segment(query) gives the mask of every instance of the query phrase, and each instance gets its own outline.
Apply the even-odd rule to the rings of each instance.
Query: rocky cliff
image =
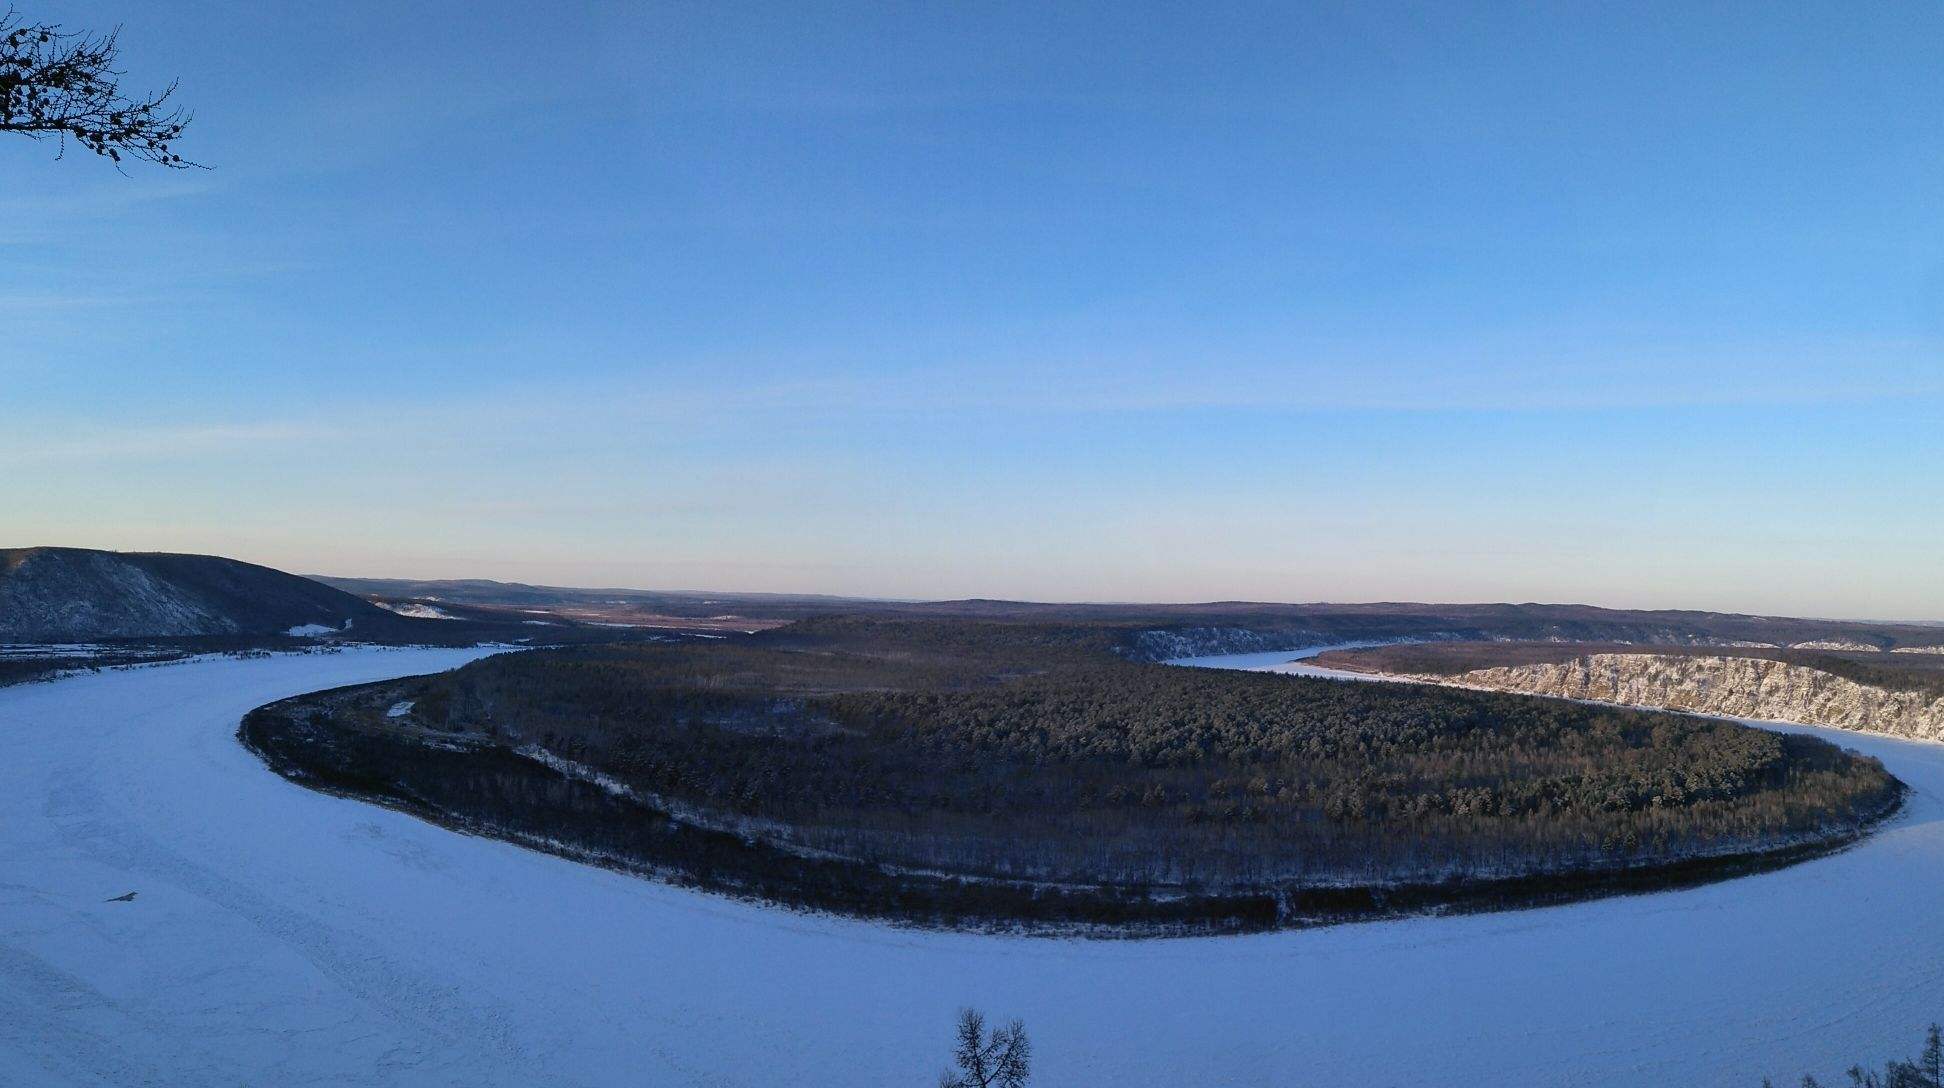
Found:
[[[1541,695],[1693,711],[1737,717],[1796,722],[1927,739],[1944,739],[1944,695],[1930,689],[1894,690],[1862,684],[1817,669],[1763,658],[1600,653],[1565,662],[1487,668],[1446,676],[1415,676],[1427,681]]]

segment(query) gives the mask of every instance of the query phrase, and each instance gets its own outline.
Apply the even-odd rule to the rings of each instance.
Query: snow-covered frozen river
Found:
[[[663,886],[429,825],[386,809],[308,792],[271,774],[232,739],[242,713],[272,699],[318,688],[452,667],[480,651],[358,650],[335,655],[200,661],[0,689],[0,1085],[549,1085],[925,1085],[946,1060],[952,1013],[962,1004],[1026,1021],[1047,1088],[1209,1085],[1751,1085],[1908,1053],[1944,1004],[1944,746],[1841,733],[1835,739],[1881,757],[1916,790],[1908,814],[1855,850],[1777,872],[1684,891],[1508,914],[1410,920],[1246,937],[1101,943],[930,933],[767,909]]]

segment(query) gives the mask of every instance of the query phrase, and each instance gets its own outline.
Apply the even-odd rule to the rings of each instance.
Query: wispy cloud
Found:
[[[1297,349],[1282,358],[1168,360],[1152,355],[1123,360],[1103,353],[923,365],[866,372],[808,366],[777,368],[817,374],[806,377],[725,379],[722,367],[695,367],[695,378],[657,374],[524,391],[517,398],[529,411],[541,404],[584,403],[590,411],[669,415],[680,419],[760,417],[781,413],[836,415],[921,412],[1022,412],[1069,415],[1203,411],[1300,412],[1560,412],[1837,406],[1944,396],[1944,374],[1933,361],[1944,354],[1944,342],[1907,339],[1757,346],[1733,351],[1642,349],[1619,358],[1505,349],[1456,350],[1434,361],[1415,354],[1393,359]]]
[[[14,315],[32,312],[114,308],[118,309],[164,301],[164,295],[144,296],[114,293],[76,292],[0,292],[0,314]]]
[[[217,424],[153,427],[69,427],[56,432],[25,433],[17,431],[0,439],[0,456],[15,464],[54,464],[126,459],[166,459],[220,453],[238,453],[266,447],[290,448],[336,440],[341,434],[329,425],[307,422],[278,421],[261,423]]]
[[[132,179],[116,175],[109,180],[79,185],[45,186],[0,196],[0,245],[30,245],[59,241],[71,237],[78,224],[96,223],[103,220],[117,220],[134,213],[148,213],[155,204],[193,199],[214,192],[220,185],[214,178],[205,176]]]

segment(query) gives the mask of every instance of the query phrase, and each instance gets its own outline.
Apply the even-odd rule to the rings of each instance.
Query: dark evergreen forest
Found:
[[[1230,896],[1296,888],[1378,887],[1650,872],[1657,867],[1742,866],[1766,852],[1834,846],[1895,807],[1902,787],[1876,763],[1818,740],[1681,715],[1597,707],[1525,696],[1140,664],[1114,656],[1115,632],[1087,625],[824,618],[729,642],[568,648],[494,657],[453,672],[336,696],[322,712],[336,733],[500,754],[551,778],[564,773],[680,823],[800,858],[867,864],[886,873]]]

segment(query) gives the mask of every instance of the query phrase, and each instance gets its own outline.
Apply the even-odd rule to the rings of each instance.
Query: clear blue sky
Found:
[[[219,168],[208,173],[115,172],[16,138],[0,142],[0,542],[213,551],[309,572],[899,595],[1114,599],[1505,599],[1944,619],[1944,4],[1874,4],[813,5],[135,4],[18,0],[23,13],[91,27],[120,22],[132,82],[179,80],[198,117],[185,149]]]

